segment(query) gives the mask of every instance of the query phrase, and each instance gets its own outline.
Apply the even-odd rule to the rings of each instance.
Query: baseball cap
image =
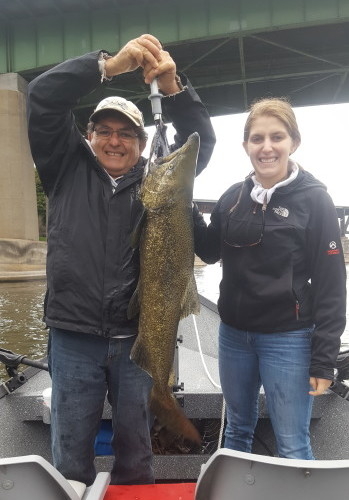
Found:
[[[110,110],[116,111],[124,115],[134,123],[138,127],[144,128],[144,122],[142,113],[135,104],[130,101],[118,96],[112,96],[106,98],[99,102],[99,103],[90,117],[90,121],[95,121],[101,111]]]

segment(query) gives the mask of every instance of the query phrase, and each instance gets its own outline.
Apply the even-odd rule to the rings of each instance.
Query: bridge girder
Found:
[[[45,69],[67,58],[101,48],[115,52],[128,40],[144,32],[151,32],[159,38],[177,62],[178,70],[186,73],[213,116],[245,111],[254,99],[267,95],[287,95],[295,106],[349,102],[348,74],[349,70],[349,4],[347,0],[231,0],[16,0],[8,1],[0,0],[0,72],[18,72],[29,81]],[[148,123],[152,123],[148,99],[149,89],[142,81],[141,72],[137,72],[116,78],[82,100],[75,111],[82,128],[97,101],[108,95],[118,94],[133,100],[142,110]]]

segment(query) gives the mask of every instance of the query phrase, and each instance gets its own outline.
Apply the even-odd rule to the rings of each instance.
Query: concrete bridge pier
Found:
[[[27,135],[26,108],[26,100],[27,82],[17,73],[0,74],[0,136],[1,140],[0,173],[0,270],[16,270],[20,271],[28,270],[34,261],[36,266],[45,267],[45,261],[43,257],[42,246],[39,242],[39,236],[34,167]],[[33,251],[36,247],[40,248],[37,257],[33,257]],[[30,255],[26,256],[26,248]]]

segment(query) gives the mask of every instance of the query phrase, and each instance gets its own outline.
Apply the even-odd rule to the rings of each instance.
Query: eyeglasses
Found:
[[[110,128],[102,127],[104,128],[95,128],[94,131],[95,132],[97,137],[103,139],[110,139],[114,133],[115,133],[120,140],[126,142],[131,141],[139,136],[138,135],[138,134],[125,130],[114,130]]]
[[[263,203],[261,212],[262,214],[262,219],[261,224],[255,223],[246,223],[246,220],[238,220],[233,218],[232,215],[234,213],[240,202],[247,177],[242,184],[237,201],[229,211],[226,221],[224,243],[231,247],[238,248],[258,246],[262,242],[264,234],[265,224],[265,213],[267,206],[267,202]],[[233,241],[237,235],[241,238],[240,242]],[[253,210],[253,215],[257,214],[257,210]]]

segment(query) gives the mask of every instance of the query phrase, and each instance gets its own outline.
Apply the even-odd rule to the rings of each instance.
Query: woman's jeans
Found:
[[[106,394],[112,406],[112,415],[113,431],[112,445],[115,455],[115,460],[111,476],[111,484],[145,484],[154,482],[151,442],[150,438],[148,401],[152,383],[150,376],[130,360],[129,356],[135,337],[122,339],[101,337],[51,328],[49,342],[49,368],[52,379],[51,430],[53,461],[55,467],[68,479],[77,480],[89,485],[94,481],[96,473],[94,465],[94,441],[100,425]]]
[[[221,322],[219,332],[219,368],[222,391],[227,405],[227,422],[224,447],[251,453],[254,432],[258,417],[258,398],[261,385],[263,385],[269,414],[275,435],[278,453],[280,457],[299,459],[313,459],[309,431],[313,399],[307,392],[311,389],[309,383],[309,374],[312,328],[271,334],[240,331]]]

